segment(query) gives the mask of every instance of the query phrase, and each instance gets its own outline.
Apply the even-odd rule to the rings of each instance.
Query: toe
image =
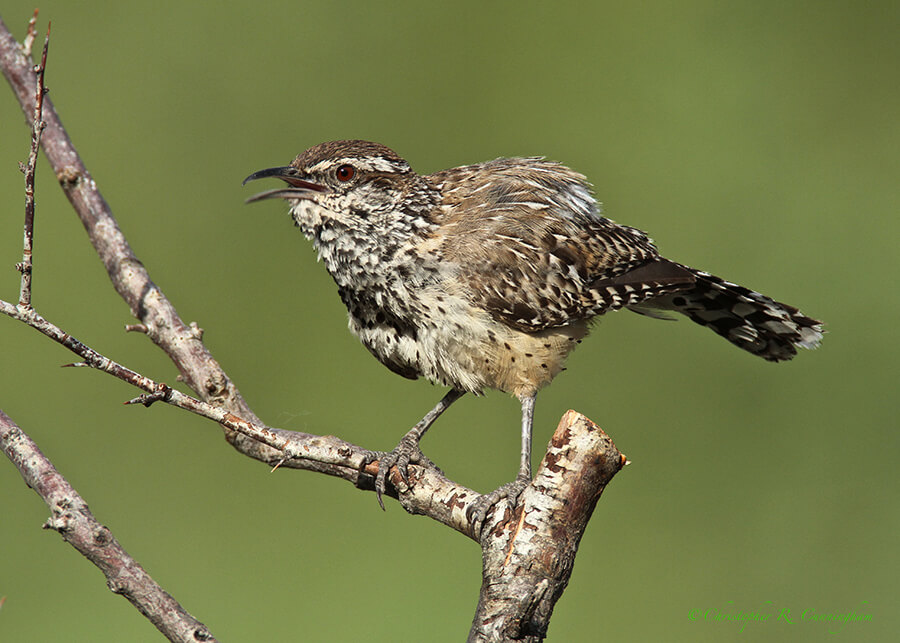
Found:
[[[380,506],[384,509],[384,505],[382,497],[385,492],[390,469],[396,465],[403,483],[409,487],[409,478],[408,467],[410,463],[417,464],[421,462],[430,463],[419,448],[417,443],[406,435],[391,452],[366,452],[366,458],[371,457],[369,463],[378,460],[378,471],[375,484],[376,496]]]
[[[511,508],[516,508],[519,497],[526,487],[531,483],[531,479],[526,475],[520,474],[516,479],[479,498],[472,506],[470,519],[474,532],[479,538],[488,514],[504,499]]]

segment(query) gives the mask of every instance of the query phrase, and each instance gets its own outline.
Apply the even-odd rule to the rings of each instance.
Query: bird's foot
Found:
[[[520,472],[514,480],[477,499],[470,510],[472,517],[472,525],[476,536],[480,539],[485,520],[488,514],[500,501],[505,500],[512,509],[516,506],[519,496],[532,481],[529,474]]]
[[[371,451],[366,452],[365,459],[366,464],[378,461],[378,471],[375,482],[375,489],[377,501],[383,510],[385,509],[382,497],[386,490],[387,477],[391,468],[397,466],[401,478],[404,484],[409,486],[409,478],[408,467],[410,463],[437,469],[436,465],[423,454],[418,444],[418,436],[411,433],[404,436],[393,450],[389,452]]]

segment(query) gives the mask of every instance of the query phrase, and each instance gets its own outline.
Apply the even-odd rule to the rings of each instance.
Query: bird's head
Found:
[[[261,192],[249,198],[247,203],[273,198],[283,198],[290,204],[292,216],[306,234],[316,234],[314,229],[329,221],[350,228],[389,224],[398,217],[423,214],[433,199],[426,182],[412,170],[407,162],[386,146],[362,140],[348,140],[322,143],[303,152],[288,166],[268,168],[251,174],[244,182],[270,177],[281,179],[287,186]]]

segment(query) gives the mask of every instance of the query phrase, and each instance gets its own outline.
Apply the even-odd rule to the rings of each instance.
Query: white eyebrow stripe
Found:
[[[409,171],[410,169],[407,163],[403,162],[394,161],[379,157],[353,158],[355,157],[343,157],[335,159],[326,159],[321,161],[310,167],[309,172],[323,173],[327,172],[333,168],[341,165],[348,164],[365,171],[378,172],[388,172]]]

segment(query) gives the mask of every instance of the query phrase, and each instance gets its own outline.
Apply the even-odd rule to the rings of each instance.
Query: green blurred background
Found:
[[[789,364],[766,364],[691,323],[667,324],[623,312],[605,317],[537,404],[535,461],[564,410],[576,408],[602,425],[633,462],[608,488],[585,535],[570,586],[555,610],[548,641],[818,641],[830,636],[824,624],[779,622],[741,626],[691,618],[693,612],[866,612],[873,621],[845,626],[835,641],[887,641],[898,631],[898,371],[897,218],[900,136],[896,2],[400,3],[136,3],[49,1],[41,3],[41,24],[54,23],[47,83],[65,124],[139,257],[184,318],[206,328],[205,341],[259,415],[273,426],[336,435],[373,449],[388,449],[443,393],[426,382],[408,382],[384,369],[350,336],[334,285],[278,202],[245,207],[241,179],[257,169],[286,163],[307,146],[339,137],[385,142],[422,172],[509,155],[547,155],[590,176],[610,218],[650,231],[665,255],[763,291],[828,322],[824,347]],[[395,501],[382,513],[372,495],[325,476],[268,468],[231,450],[214,424],[169,407],[124,407],[134,390],[101,373],[58,367],[74,357],[23,325],[0,318],[0,406],[25,429],[149,573],[224,641],[460,641],[468,631],[480,582],[480,552],[473,543],[429,520],[407,516]],[[0,462],[0,597],[0,641],[153,641],[159,635],[126,601],[109,593],[99,572],[41,525],[49,512],[11,465]],[[107,356],[172,384],[177,372],[145,337],[121,330],[130,319],[43,160],[39,167],[34,300],[38,311]],[[463,399],[424,440],[423,449],[454,479],[484,492],[514,477],[518,455],[518,403],[497,393]],[[16,162],[26,159],[30,136],[16,101],[6,89],[0,102],[1,298],[17,297],[23,193]],[[32,3],[5,2],[1,16],[21,39]]]

